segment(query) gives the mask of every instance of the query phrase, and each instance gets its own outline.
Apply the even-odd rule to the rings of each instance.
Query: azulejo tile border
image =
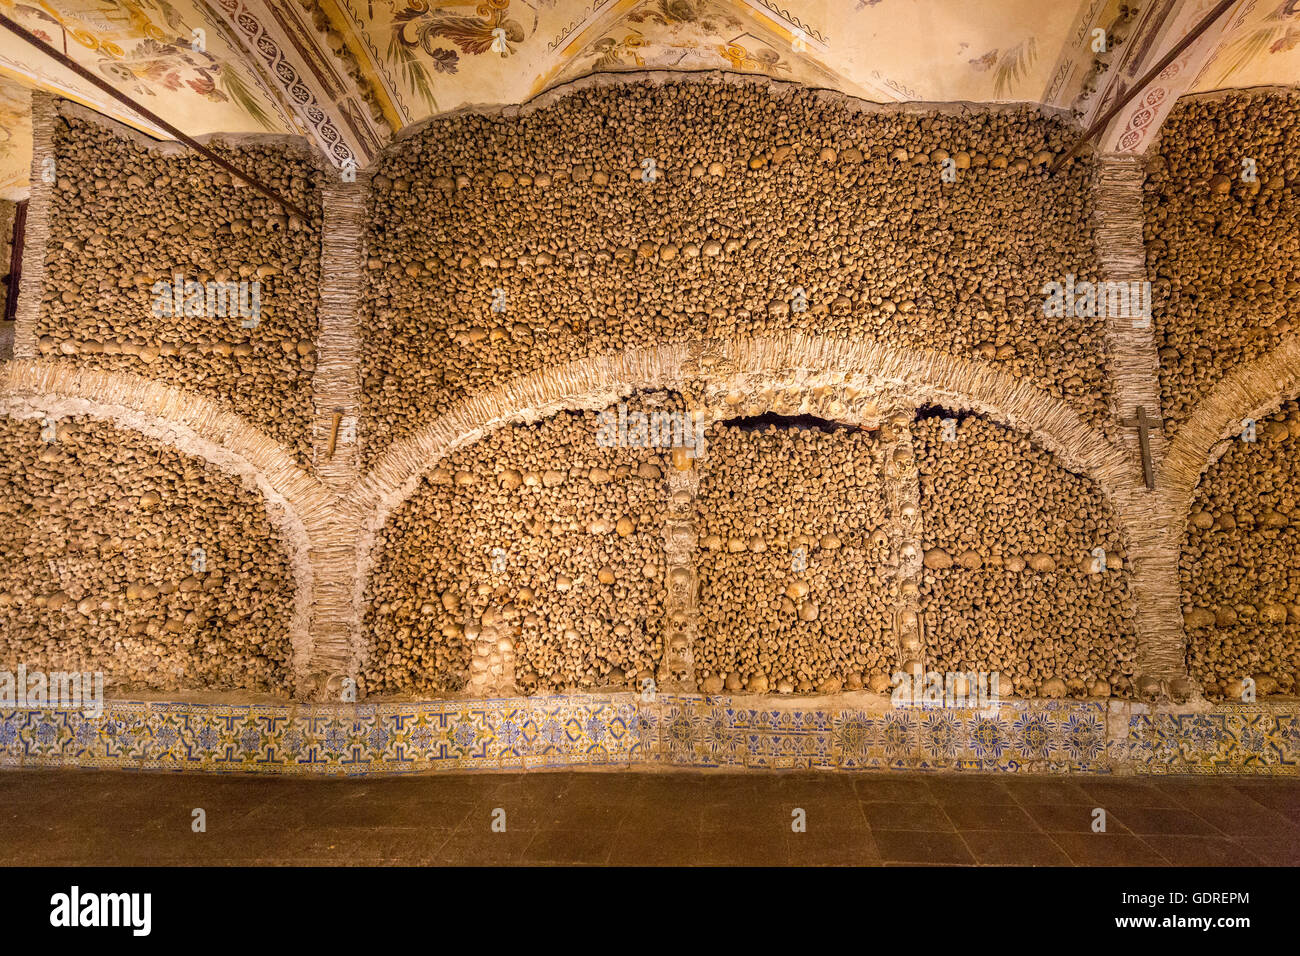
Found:
[[[1172,773],[1300,775],[1300,702],[1171,708],[1102,701],[1008,701],[987,712],[949,709],[890,709],[884,699],[839,704],[824,698],[802,707],[797,699],[662,695],[651,701],[630,693],[349,705],[285,704],[222,705],[169,702],[108,701],[99,717],[51,709],[0,710],[0,767],[67,767],[181,771],[342,775],[575,768],[871,771],[876,770],[1078,773]]]

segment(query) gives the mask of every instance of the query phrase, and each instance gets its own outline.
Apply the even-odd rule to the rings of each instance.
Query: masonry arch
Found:
[[[290,633],[295,683],[302,687],[312,659],[313,593],[316,581],[311,553],[313,537],[329,523],[328,511],[333,497],[318,480],[301,469],[287,450],[236,415],[193,393],[126,374],[78,369],[67,364],[20,360],[6,363],[0,372],[0,413],[20,417],[85,415],[133,430],[166,446],[198,458],[235,477],[261,495],[271,522],[288,546],[294,577],[294,603]]]
[[[507,424],[539,421],[563,410],[599,410],[638,390],[676,389],[709,418],[735,417],[738,409],[777,411],[799,408],[828,419],[853,424],[882,421],[936,402],[953,409],[974,411],[1028,434],[1069,468],[1093,479],[1113,503],[1121,520],[1133,513],[1132,501],[1140,491],[1140,468],[1125,450],[1085,423],[1071,407],[1024,382],[983,365],[929,350],[897,350],[873,342],[792,334],[765,338],[671,344],[606,354],[526,374],[467,398],[449,412],[386,449],[354,489],[349,503],[362,516],[352,597],[357,614],[362,612],[377,536],[393,510],[411,495],[423,477],[450,453]],[[364,651],[359,627],[353,633],[352,661],[359,661]]]
[[[1262,693],[1296,693],[1293,657],[1287,635],[1300,610],[1290,606],[1287,567],[1294,552],[1283,499],[1288,476],[1284,451],[1273,455],[1271,449],[1285,449],[1292,439],[1282,430],[1284,445],[1264,424],[1285,404],[1300,395],[1300,337],[1289,337],[1281,346],[1257,360],[1237,368],[1202,401],[1174,438],[1160,478],[1172,514],[1169,546],[1179,558],[1180,598],[1186,601],[1183,650],[1191,676],[1206,685],[1212,696],[1235,693],[1231,682],[1249,676],[1259,679]],[[1234,492],[1226,502],[1222,488],[1205,487],[1212,474],[1229,481],[1245,481],[1249,489],[1255,467],[1281,468],[1244,497]],[[1193,598],[1184,586],[1186,575],[1198,575],[1207,561],[1217,572]],[[1259,423],[1255,445],[1242,444],[1240,438],[1245,418]],[[1244,583],[1239,558],[1249,563],[1251,584]],[[1262,456],[1256,465],[1248,457],[1255,454]]]

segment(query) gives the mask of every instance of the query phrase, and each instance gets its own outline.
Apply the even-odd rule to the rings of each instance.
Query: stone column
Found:
[[[339,181],[339,172],[322,163],[321,300],[316,341],[317,366],[314,378],[313,464],[322,481],[337,494],[343,494],[358,478],[359,344],[356,313],[362,289],[367,183],[362,175],[353,184]],[[357,697],[364,696],[358,673],[362,651],[361,612],[356,602],[357,544],[360,516],[339,504],[321,517],[310,555],[313,576],[311,677],[318,695],[335,701],[346,678],[357,682]]]
[[[337,182],[338,172],[325,166],[321,174],[326,180],[322,193],[323,213],[319,323],[316,345],[317,364],[314,379],[313,465],[325,483],[340,491],[356,481],[359,458],[357,419],[359,408],[360,385],[357,310],[363,286],[365,215],[368,184],[361,176],[353,183]]]
[[[923,626],[919,599],[922,568],[922,521],[919,503],[919,473],[914,453],[910,419],[899,414],[890,424],[895,438],[888,449],[885,473],[889,508],[893,519],[890,536],[891,564],[895,605],[894,615],[898,668],[914,675],[924,672],[926,665]],[[886,688],[873,686],[872,690],[881,691]]]
[[[50,208],[56,183],[46,181],[51,171],[57,181],[58,170],[55,164],[54,131],[58,120],[54,96],[34,89],[31,100],[33,147],[30,188],[19,293],[15,317],[13,352],[15,359],[35,359],[38,355],[36,330],[41,313],[46,249],[50,227]]]
[[[1129,539],[1126,563],[1132,573],[1137,605],[1139,688],[1150,695],[1169,689],[1185,694],[1185,649],[1178,570],[1181,521],[1173,514],[1162,492],[1138,490],[1117,495],[1116,502]],[[1101,280],[1138,287],[1147,280],[1143,225],[1144,161],[1138,156],[1111,153],[1098,159],[1092,188],[1095,211],[1099,221],[1095,237]],[[1155,424],[1149,431],[1148,448],[1155,473],[1161,472],[1168,446],[1160,423],[1162,418],[1159,365],[1154,319],[1148,315],[1120,315],[1109,309],[1106,319],[1107,350],[1112,384],[1112,414],[1121,422],[1132,422],[1140,407]],[[1143,450],[1138,429],[1125,426],[1123,439],[1133,461],[1140,489]]]
[[[704,449],[697,446],[697,457],[691,458],[686,448],[674,448],[667,476],[668,512],[665,528],[666,619],[664,629],[664,653],[657,681],[661,689],[693,693],[697,689],[693,653],[698,631],[698,575],[696,567],[697,528],[696,521],[696,500],[699,483],[699,467]],[[692,412],[693,417],[704,413]]]

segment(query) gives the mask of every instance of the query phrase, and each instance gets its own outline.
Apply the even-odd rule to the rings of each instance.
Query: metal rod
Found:
[[[1215,21],[1239,0],[1222,0],[1219,4],[1209,13],[1153,67],[1110,108],[1091,124],[1079,140],[1059,159],[1049,169],[1049,175],[1053,174],[1074,156],[1090,140],[1106,127],[1116,114],[1134,98],[1145,89],[1148,84],[1178,56],[1204,33]]]
[[[253,177],[245,173],[212,151],[89,71],[66,55],[45,43],[29,31],[6,16],[0,13],[0,25],[43,52],[68,69],[125,105],[144,118],[205,157],[225,171],[251,186],[305,222],[311,218],[306,211],[285,199]]]

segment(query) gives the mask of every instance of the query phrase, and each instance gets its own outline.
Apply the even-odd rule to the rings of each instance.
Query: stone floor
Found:
[[[751,864],[1300,865],[1300,779],[1063,778],[924,775],[543,773],[337,780],[69,771],[0,771],[0,862],[6,865],[259,864]],[[1106,810],[1106,833],[1092,833],[1093,810]],[[206,833],[192,832],[193,809],[206,811]],[[806,811],[807,832],[791,831],[796,807]],[[496,809],[504,810],[505,833],[492,831]]]

